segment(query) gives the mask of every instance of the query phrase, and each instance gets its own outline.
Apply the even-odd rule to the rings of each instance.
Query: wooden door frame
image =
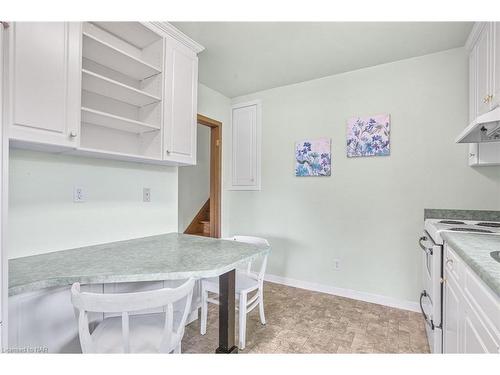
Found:
[[[218,239],[221,235],[221,156],[222,144],[221,135],[222,122],[210,118],[200,114],[197,114],[197,124],[207,126],[210,128],[210,236]]]

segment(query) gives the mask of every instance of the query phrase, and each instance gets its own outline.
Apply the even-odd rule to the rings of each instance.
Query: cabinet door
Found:
[[[463,320],[462,345],[462,352],[467,353],[498,353],[498,347],[488,331],[484,323],[483,323],[478,315],[467,302],[463,304],[464,319]]]
[[[489,24],[485,24],[475,47],[477,56],[476,59],[476,66],[477,70],[476,75],[477,92],[476,99],[476,117],[489,111],[490,108],[488,98],[490,94],[489,88],[490,84],[489,63],[489,58],[490,48],[489,46],[490,30]]]
[[[79,23],[45,22],[17,22],[12,25],[10,41],[10,77],[11,89],[10,138],[18,140],[46,144],[64,146],[77,146],[78,136],[78,131],[80,124],[80,56],[81,36]]]
[[[462,307],[460,293],[458,286],[452,276],[448,274],[446,277],[446,281],[444,290],[443,327],[443,349],[444,353],[460,353],[460,310]]]
[[[260,102],[250,102],[234,105],[232,109],[231,136],[231,145],[232,149],[231,162],[231,172],[230,189],[239,190],[260,190]]]
[[[493,96],[491,102],[491,106],[492,108],[496,107],[500,105],[500,22],[494,22],[491,26],[491,31],[492,41],[491,45],[492,59],[492,73],[493,77],[492,82],[492,87],[491,91]]]
[[[166,37],[165,42],[165,87],[164,138],[164,160],[177,162],[182,164],[191,165],[196,164],[196,142],[197,120],[197,96],[198,74],[198,57],[194,52],[172,38]]]
[[[477,113],[477,53],[477,48],[473,48],[469,55],[469,123],[473,121],[476,117]]]

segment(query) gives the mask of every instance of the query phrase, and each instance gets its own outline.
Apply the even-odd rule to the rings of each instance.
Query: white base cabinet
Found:
[[[9,297],[8,352],[59,353],[81,353],[81,349],[78,334],[78,326],[76,313],[71,302],[70,286],[66,287],[50,288]],[[166,281],[129,283],[81,285],[83,291],[98,293],[115,293],[136,292],[167,287],[175,287],[180,285],[184,280],[174,281]],[[186,324],[190,323],[198,318],[198,311],[200,304],[200,292],[199,283],[196,283],[192,303],[191,312]],[[89,320],[94,325],[103,319],[103,313],[94,313]],[[177,311],[183,311],[181,305]]]
[[[443,336],[443,353],[500,353],[500,299],[491,290],[456,253],[452,248],[446,245],[445,249],[444,272]]]

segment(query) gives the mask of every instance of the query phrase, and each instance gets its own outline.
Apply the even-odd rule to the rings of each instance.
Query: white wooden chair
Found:
[[[81,292],[79,283],[74,283],[71,289],[72,302],[79,313],[78,321],[80,342],[83,353],[151,353],[155,352],[164,353],[180,353],[186,320],[190,310],[194,284],[196,280],[192,278],[177,288],[165,288],[149,291],[133,293],[105,294]],[[90,334],[88,312],[115,313],[121,313],[121,317],[106,317]],[[164,308],[164,312],[158,313],[129,315],[130,312],[140,312],[147,309],[154,309],[157,308]],[[183,313],[174,313],[173,306],[179,300],[182,304],[182,299],[186,299]]]
[[[266,324],[264,311],[263,288],[263,284],[267,260],[267,255],[265,255],[262,260],[258,273],[252,272],[252,262],[248,262],[246,270],[236,270],[235,292],[238,303],[237,308],[239,312],[239,349],[243,350],[245,348],[246,334],[246,315],[250,312],[257,306],[259,306],[259,312],[261,323]],[[208,292],[219,295],[219,279],[216,277],[201,280],[201,320],[200,329],[202,336],[206,333],[208,309],[208,303],[219,304],[218,300],[209,297]],[[235,236],[230,238],[225,238],[225,240],[231,240],[248,243],[269,246],[268,241],[262,238],[247,236]],[[248,295],[256,290],[255,295],[249,299]]]

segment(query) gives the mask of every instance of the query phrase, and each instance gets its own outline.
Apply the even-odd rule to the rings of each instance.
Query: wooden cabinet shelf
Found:
[[[97,63],[138,80],[141,80],[157,74],[161,73],[161,69],[135,57],[99,39],[94,36],[84,32],[83,35],[83,41],[84,57]]]
[[[155,131],[159,131],[161,127],[130,119],[104,112],[84,107],[81,108],[82,115],[82,123],[87,123],[100,126],[114,129],[127,132],[140,134],[146,132]]]
[[[161,101],[161,98],[108,78],[88,70],[82,69],[82,89],[91,92],[108,97],[133,105],[140,107],[151,104],[156,103]]]

